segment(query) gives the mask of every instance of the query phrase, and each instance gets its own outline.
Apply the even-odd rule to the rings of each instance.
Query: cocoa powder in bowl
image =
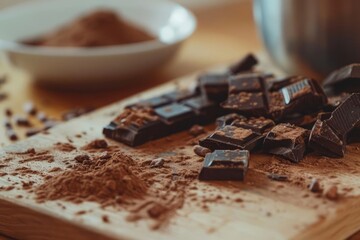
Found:
[[[124,20],[114,12],[110,10],[97,10],[81,17],[75,20],[55,31],[35,39],[26,40],[22,42],[24,44],[38,46],[67,47],[91,47],[108,46],[125,44],[134,43],[152,40],[155,38],[150,34],[129,23]]]

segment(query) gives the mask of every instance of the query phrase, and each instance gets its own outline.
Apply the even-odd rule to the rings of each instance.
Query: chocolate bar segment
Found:
[[[289,160],[293,162],[298,162],[303,158],[306,149],[306,145],[308,138],[309,131],[300,127],[295,126],[290,124],[279,124],[273,128],[266,136],[264,140],[263,147],[263,151],[269,153],[274,154]]]
[[[221,149],[226,150],[242,149],[243,150],[251,150],[255,148],[259,142],[263,139],[262,135],[252,130],[234,126],[229,125],[217,129],[216,131],[207,137],[199,141],[199,145],[213,150]]]
[[[331,73],[325,80],[323,84],[324,88],[330,88],[335,92],[348,92],[353,93],[360,92],[360,64],[358,63],[354,63],[341,68]]]
[[[191,108],[196,114],[197,118],[197,122],[202,124],[206,124],[214,121],[214,119],[223,113],[223,109],[221,108],[220,107],[218,103],[210,100],[203,96],[199,96],[197,97],[191,98],[182,102],[182,104],[183,104]]]
[[[230,94],[227,100],[220,105],[225,109],[236,112],[242,114],[246,116],[267,116],[268,112],[267,105],[267,100],[265,94],[261,92],[242,92],[238,94]]]
[[[169,128],[169,129],[171,133],[180,131],[190,127],[196,123],[195,112],[189,107],[179,103],[171,103],[171,104],[156,108],[155,107],[154,111],[158,117],[159,116],[160,120],[170,127]]]
[[[137,146],[151,140],[164,136],[168,133],[166,125],[160,121],[160,119],[155,113],[152,109],[146,108],[136,108],[132,109],[125,109],[123,113],[121,114],[113,121],[103,129],[103,134],[107,137],[126,144],[132,146]]]
[[[242,92],[261,92],[263,88],[262,83],[263,85],[263,81],[258,73],[249,73],[247,74],[241,74],[229,77],[229,92],[230,94],[234,94]]]
[[[228,79],[230,75],[227,73],[207,73],[209,74],[204,74],[199,77],[198,79],[200,87],[201,90],[206,97],[211,100],[218,102],[224,101],[227,98],[228,94]]]
[[[309,146],[316,151],[326,156],[333,157],[343,157],[345,152],[346,139],[350,133],[360,125],[360,93],[356,93],[351,95],[331,113],[331,116],[326,115],[321,119],[317,121],[312,130],[309,141]]]
[[[237,127],[241,127],[246,129],[250,129],[256,132],[257,133],[262,134],[269,131],[275,124],[271,119],[269,119],[262,117],[256,118],[252,117],[252,118],[245,119],[247,118],[237,119],[236,119],[230,124]]]
[[[256,57],[252,54],[247,54],[246,56],[241,59],[236,63],[229,67],[229,72],[233,75],[243,72],[250,71],[252,70],[254,66],[258,64],[258,61]]]
[[[126,106],[125,108],[154,108],[162,106],[170,103],[171,102],[170,99],[162,96],[157,96],[148,99],[142,100],[137,103]]]
[[[227,150],[217,150],[212,153],[208,153],[205,158],[204,163],[199,175],[199,180],[203,180],[207,181],[212,180],[230,180],[243,181],[247,172],[249,164],[249,160],[250,156],[249,151],[245,150],[235,150],[231,151]]]

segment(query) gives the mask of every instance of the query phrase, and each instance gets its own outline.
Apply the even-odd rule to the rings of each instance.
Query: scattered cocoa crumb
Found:
[[[106,140],[102,139],[97,139],[91,142],[83,148],[86,149],[98,149],[107,148],[108,146],[108,144]]]
[[[31,124],[28,118],[27,118],[23,116],[17,115],[15,116],[14,117],[14,122],[19,126],[23,126],[27,127],[31,126]]]
[[[204,127],[203,127],[199,125],[194,125],[193,127],[192,125],[192,129],[191,127],[188,132],[189,132],[189,134],[195,137],[196,137],[204,133],[205,133],[205,131]]]
[[[165,162],[166,161],[162,158],[155,158],[157,159],[153,159],[150,163],[150,167],[153,168],[158,168],[163,166]]]
[[[57,172],[63,170],[59,167],[57,167],[50,169],[49,172]]]
[[[76,149],[72,144],[68,143],[61,143],[59,142],[55,144],[55,148],[60,151],[70,152]]]
[[[319,181],[315,178],[313,179],[312,180],[308,187],[311,192],[318,193],[322,191],[322,189],[321,189]]]
[[[7,128],[5,131],[5,133],[8,139],[12,141],[17,141],[18,139],[18,137],[16,133],[13,129]]]
[[[78,155],[74,157],[74,160],[79,163],[84,163],[85,161],[89,161],[91,159],[89,155],[85,154],[81,154],[83,155]]]
[[[37,112],[37,110],[34,104],[30,101],[29,101],[25,103],[24,102],[23,108],[24,112],[30,115],[35,115]]]
[[[110,221],[109,222],[109,217],[107,215],[103,215],[102,217],[102,221],[105,223],[109,223]]]
[[[333,200],[334,201],[338,199],[338,190],[337,186],[331,186],[327,191],[326,189],[325,196],[326,198],[330,200]]]
[[[168,211],[167,210],[167,209],[164,205],[157,203],[152,206],[152,207],[148,209],[148,215],[152,218],[158,218],[163,214]]]
[[[7,117],[11,117],[13,113],[12,114],[12,110],[10,108],[6,108],[5,110],[5,114]]]
[[[285,175],[278,174],[274,173],[270,173],[266,175],[268,176],[267,177],[272,180],[277,181],[287,181],[288,179],[289,178]]]
[[[75,215],[82,215],[86,214],[86,211],[85,210],[81,210],[77,212],[76,211]]]
[[[205,154],[211,153],[211,150],[207,148],[202,147],[202,146],[197,145],[195,146],[194,146],[193,150],[195,154],[199,155],[198,156],[204,157],[207,155]]]
[[[25,135],[28,137],[35,135],[41,132],[43,130],[40,128],[30,128],[26,130]]]

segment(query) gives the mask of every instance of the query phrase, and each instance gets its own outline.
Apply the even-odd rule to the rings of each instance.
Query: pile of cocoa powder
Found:
[[[35,39],[27,40],[23,41],[23,43],[28,45],[62,47],[93,47],[117,45],[141,42],[154,39],[155,38],[148,33],[131,24],[124,20],[114,12],[110,10],[97,10],[75,20],[55,31]]]

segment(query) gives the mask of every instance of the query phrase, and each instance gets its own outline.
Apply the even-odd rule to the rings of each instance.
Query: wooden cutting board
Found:
[[[224,201],[209,201],[206,208],[186,197],[183,207],[177,210],[167,225],[155,230],[149,227],[152,219],[133,222],[126,221],[127,212],[110,208],[102,209],[98,204],[91,202],[76,204],[60,200],[38,203],[35,199],[35,195],[21,188],[22,182],[34,181],[36,185],[43,182],[43,178],[36,175],[16,175],[11,173],[23,166],[50,175],[49,170],[55,167],[66,168],[64,161],[72,158],[79,153],[75,151],[66,154],[54,149],[54,143],[72,141],[73,145],[79,149],[87,143],[102,136],[100,129],[113,118],[113,112],[119,112],[124,106],[141,98],[145,98],[166,92],[178,85],[187,85],[194,82],[195,74],[177,80],[99,110],[90,114],[63,124],[49,131],[49,134],[41,134],[0,150],[1,173],[9,173],[0,178],[0,185],[4,188],[12,185],[16,188],[6,191],[0,191],[0,232],[15,238],[24,239],[230,239],[339,239],[346,238],[360,229],[360,145],[349,145],[344,159],[333,159],[312,155],[307,156],[300,164],[291,164],[269,155],[252,154],[250,168],[245,183],[229,182],[205,182],[193,181],[186,194],[205,197],[222,196]],[[120,146],[121,150],[133,156],[154,156],[164,151],[164,146],[173,149],[183,146],[182,151],[195,158],[190,145],[185,142],[188,138],[188,134],[184,132],[165,139],[161,139],[153,143],[154,148],[147,152],[146,145],[133,149],[114,142],[110,144]],[[338,187],[340,198],[336,201],[327,200],[323,195],[311,193],[306,187],[312,178],[318,178],[324,190],[334,185]],[[47,151],[54,157],[54,161],[23,161],[23,151],[32,147],[39,151]],[[281,166],[291,180],[287,182],[272,181],[265,176],[272,171],[274,166]],[[105,214],[109,217],[110,222],[104,222],[101,217]],[[88,133],[80,138],[75,136],[82,132]],[[75,214],[85,210],[86,214]],[[234,202],[233,199],[242,199]]]

